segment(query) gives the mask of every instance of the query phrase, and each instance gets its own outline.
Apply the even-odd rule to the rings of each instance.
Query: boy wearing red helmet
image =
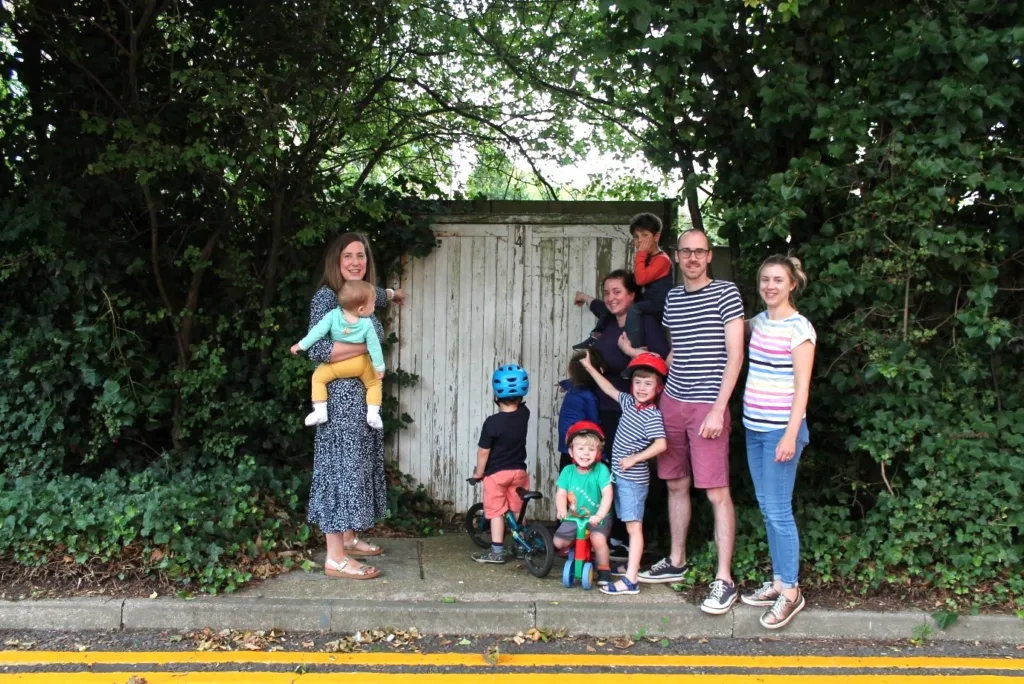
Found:
[[[592,421],[581,420],[569,427],[566,434],[566,442],[573,462],[561,470],[556,485],[556,513],[559,520],[563,521],[554,534],[554,545],[560,552],[574,544],[577,532],[576,524],[565,520],[569,515],[579,518],[589,518],[590,541],[597,561],[598,585],[604,586],[611,582],[610,561],[608,538],[611,527],[610,511],[613,503],[613,493],[611,472],[601,459],[605,436],[600,427]]]
[[[612,447],[612,471],[615,479],[614,500],[616,516],[625,523],[629,537],[629,556],[626,571],[617,582],[600,587],[602,592],[613,595],[629,595],[639,593],[639,568],[644,545],[642,524],[650,477],[648,461],[667,449],[662,415],[655,402],[663,387],[668,371],[665,361],[657,353],[643,352],[634,358],[622,374],[631,381],[631,394],[621,392],[595,370],[588,356],[584,357],[583,364],[603,392],[620,403],[622,414]]]

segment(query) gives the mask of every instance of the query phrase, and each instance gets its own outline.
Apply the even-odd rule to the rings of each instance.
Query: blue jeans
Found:
[[[800,426],[796,441],[796,453],[790,461],[775,462],[775,450],[784,434],[784,429],[762,432],[746,429],[746,439],[748,463],[760,509],[764,518],[773,569],[773,580],[781,581],[783,588],[796,588],[798,584],[799,562],[799,537],[792,510],[792,498],[799,457],[810,440],[805,420]]]

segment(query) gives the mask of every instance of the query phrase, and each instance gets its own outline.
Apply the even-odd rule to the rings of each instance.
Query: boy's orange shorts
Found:
[[[522,508],[522,501],[516,491],[518,487],[529,489],[530,483],[527,471],[523,470],[499,471],[483,478],[483,496],[484,514],[487,519],[492,519],[500,517],[510,510],[517,516]]]

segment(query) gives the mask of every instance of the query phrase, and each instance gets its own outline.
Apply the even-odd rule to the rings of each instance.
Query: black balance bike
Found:
[[[538,522],[534,522],[524,525],[524,518],[529,501],[543,499],[543,494],[520,487],[516,490],[523,503],[518,518],[513,516],[511,509],[505,513],[506,533],[511,534],[512,544],[506,546],[506,552],[511,551],[514,556],[522,559],[530,573],[539,578],[547,576],[553,565],[555,553],[554,543],[550,529]],[[491,544],[490,523],[484,514],[483,503],[479,502],[473,505],[466,514],[465,523],[466,530],[474,544],[483,549],[489,548]],[[468,477],[469,484],[478,484],[479,480]]]

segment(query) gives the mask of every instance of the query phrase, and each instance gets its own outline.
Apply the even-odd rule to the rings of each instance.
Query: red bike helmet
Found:
[[[668,375],[668,367],[664,360],[659,354],[651,352],[642,352],[630,361],[627,367],[623,372],[622,377],[627,379],[631,379],[634,372],[638,369],[645,369],[653,371],[661,377],[661,381],[664,383]]]
[[[605,440],[605,436],[599,425],[591,421],[581,420],[569,427],[566,434],[566,447],[570,446],[574,437],[583,434],[591,434],[596,435],[603,443]]]

